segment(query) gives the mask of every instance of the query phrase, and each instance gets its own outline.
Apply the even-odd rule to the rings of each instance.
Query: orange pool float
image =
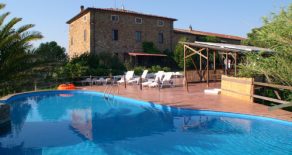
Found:
[[[74,84],[62,84],[60,85],[59,85],[57,89],[60,90],[75,90],[76,89]]]

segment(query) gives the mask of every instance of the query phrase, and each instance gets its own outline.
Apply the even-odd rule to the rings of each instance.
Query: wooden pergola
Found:
[[[195,72],[191,74],[194,76],[190,78],[195,78],[196,73],[199,78],[199,82],[203,82],[203,81],[207,83],[207,87],[209,87],[210,77],[211,73],[216,82],[218,76],[219,80],[222,74],[229,75],[227,74],[237,76],[237,69],[238,59],[239,55],[243,55],[249,52],[257,52],[261,51],[272,52],[271,50],[257,47],[249,46],[238,45],[218,43],[200,42],[180,42],[184,47],[184,72],[185,84],[188,91],[188,85],[189,83],[186,62],[189,58],[194,66]],[[225,67],[220,70],[218,66],[216,66],[216,53],[222,58],[224,58],[224,64],[221,65]],[[199,62],[195,62],[194,58],[197,54],[199,57]],[[210,71],[210,62],[213,65]],[[199,63],[199,67],[197,67],[196,63]],[[233,70],[231,70],[231,65],[233,65]],[[214,59],[211,62],[210,59]],[[234,73],[230,72],[234,71]]]

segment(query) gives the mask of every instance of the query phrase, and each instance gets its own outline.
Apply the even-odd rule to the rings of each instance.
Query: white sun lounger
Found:
[[[160,84],[158,81],[152,82],[154,83],[149,84],[149,87],[158,87],[160,85],[162,89],[163,87],[164,86],[172,86],[172,84],[173,84],[171,79],[173,74],[172,72],[166,72],[168,73],[164,73],[164,77],[162,81],[161,82]]]
[[[148,79],[148,81],[147,82],[143,82],[142,85],[142,86],[146,87],[153,83],[154,82],[156,82],[161,81],[164,74],[164,71],[158,71],[156,74],[156,75],[155,79]]]
[[[102,77],[98,79],[95,78],[91,81],[96,84],[101,84],[99,85],[103,84],[106,84],[106,79],[105,79]]]
[[[149,70],[144,70],[141,76],[142,80],[142,82],[145,82],[148,71]],[[140,84],[139,83],[140,77],[136,77],[138,78],[135,78],[131,80],[128,81],[129,84],[134,83]]]
[[[168,86],[173,87],[174,86],[173,83],[172,79],[173,73],[174,72],[169,72],[167,73],[166,73],[161,83],[161,88],[165,87],[163,86]]]
[[[127,81],[124,81],[124,77],[120,78],[122,79],[116,82],[119,84],[126,82],[126,83],[130,80],[132,80],[134,75],[134,71],[127,71],[126,75],[125,76],[125,80]]]
[[[83,80],[80,81],[83,86],[85,82],[86,83],[92,84],[92,82],[91,78],[85,78],[87,79]]]

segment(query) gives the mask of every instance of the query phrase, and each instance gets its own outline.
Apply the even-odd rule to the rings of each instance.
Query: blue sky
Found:
[[[177,28],[188,28],[191,23],[193,29],[204,31],[211,32],[235,35],[245,37],[246,35],[252,28],[261,26],[262,22],[261,18],[268,15],[272,12],[278,12],[281,8],[285,8],[292,3],[292,0],[3,0],[1,1],[7,5],[4,11],[10,11],[12,16],[23,17],[23,24],[31,23],[36,25],[35,30],[39,31],[44,35],[44,39],[34,44],[37,46],[40,42],[55,41],[66,49],[68,45],[68,26],[65,22],[80,12],[80,5],[87,7],[111,8],[115,6],[121,8],[123,2],[125,9],[146,13],[176,18],[178,21],[173,25]]]

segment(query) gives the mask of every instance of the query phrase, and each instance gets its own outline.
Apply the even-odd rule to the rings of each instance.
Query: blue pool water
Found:
[[[220,155],[292,155],[292,122],[288,122],[267,118],[253,116],[228,113],[182,109],[159,105],[153,103],[138,101],[131,99],[120,97],[115,97],[113,101],[104,100],[102,93],[77,91],[66,91],[62,92],[55,91],[53,92],[46,92],[26,94],[13,97],[6,101],[11,107],[11,122],[1,128],[0,135],[0,155],[13,154],[37,155],[41,154],[48,155],[54,154],[71,155],[109,154],[124,155],[139,154],[143,155],[148,154],[162,154],[171,155],[175,154]]]

